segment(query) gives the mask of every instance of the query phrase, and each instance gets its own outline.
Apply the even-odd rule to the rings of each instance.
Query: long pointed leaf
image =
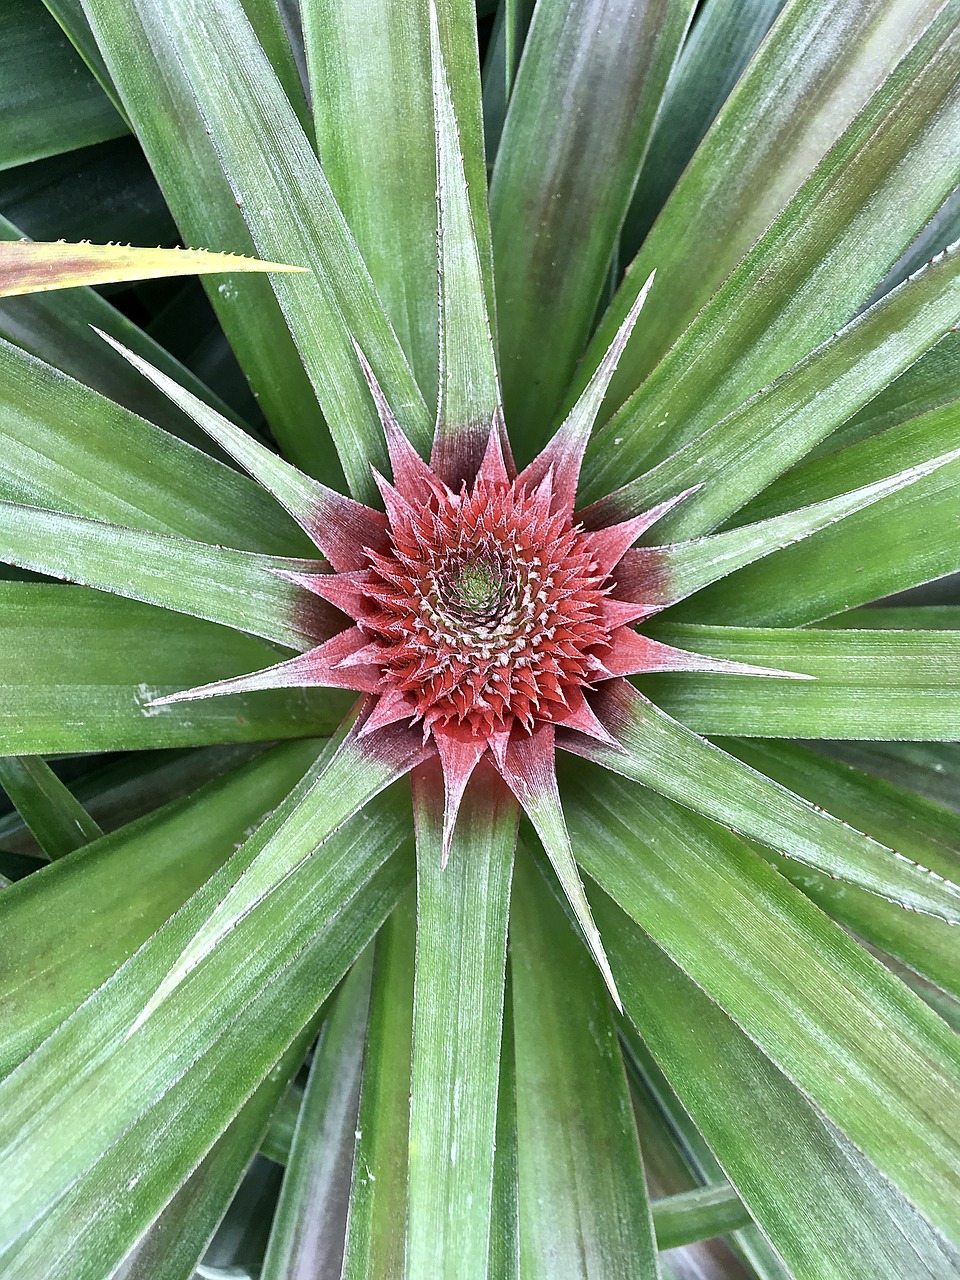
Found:
[[[201,923],[139,1013],[127,1036],[128,1040],[165,1005],[188,978],[235,928],[283,885],[341,825],[388,786],[420,763],[426,753],[411,734],[373,747],[359,739],[356,715],[345,721],[346,732],[335,741],[292,796],[281,836],[267,823],[230,863],[237,879]]]
[[[329,636],[330,615],[312,610],[302,591],[272,570],[304,570],[311,562],[270,558],[12,503],[0,502],[0,557],[9,563],[237,628],[301,650]]]
[[[629,347],[608,403],[615,408],[643,382],[811,174],[942,7],[939,0],[801,0],[787,6],[701,145],[631,267],[584,360],[573,392],[590,376],[650,270],[656,267],[670,289],[670,305],[651,312]],[[803,349],[783,360],[776,373],[788,367],[849,319],[925,217],[908,217],[921,191],[906,184],[907,200],[893,196],[883,204],[882,226],[893,234],[891,247],[882,250],[866,225],[858,249],[858,268],[872,278],[865,287],[853,280],[849,257],[831,281],[829,309],[822,294],[806,324],[819,332]],[[912,183],[916,172],[935,182],[945,177],[942,152],[935,146],[927,152],[923,121],[898,120],[898,146],[915,148],[922,170],[889,168],[888,155],[876,153],[873,179],[842,161],[837,179],[860,192],[871,180]],[[859,193],[838,200],[837,221],[877,218],[878,205],[867,213]],[[815,274],[826,265],[827,252],[815,244],[806,265]],[[766,333],[768,343],[793,346],[795,332]],[[775,375],[756,378],[728,410]],[[704,252],[704,209],[710,209],[709,253]],[[785,301],[786,289],[772,285],[770,302]],[[734,326],[736,349],[744,353],[744,331]],[[852,299],[832,312],[849,288]],[[904,105],[894,93],[895,110]],[[668,423],[679,421],[675,410]]]
[[[642,688],[667,712],[700,733],[771,737],[887,739],[960,739],[960,633],[953,631],[801,630],[702,627],[680,624],[653,629],[657,639],[720,658],[774,665],[813,677],[812,681],[778,682],[776,689],[732,674],[728,680],[693,674],[643,678]]]
[[[336,0],[306,0],[301,7],[320,153],[327,178],[347,219],[431,411],[436,405],[438,368],[436,149],[430,53],[429,13],[426,0],[356,0],[347,6]],[[491,263],[482,131],[480,122],[477,38],[471,0],[439,0],[437,10],[450,87],[456,112],[473,216],[479,240],[488,301],[492,313]]]
[[[377,938],[374,980],[365,1052],[342,1280],[403,1280],[406,1231],[410,1074],[412,1042],[416,917],[412,888],[386,921]]]
[[[68,244],[61,242],[43,243],[29,242],[0,242],[0,298],[71,287],[197,274],[282,271],[302,271],[306,268],[257,261],[221,253],[184,249],[138,248],[116,245]]]
[[[215,246],[218,250],[259,256],[234,192],[221,164],[163,18],[149,3],[118,6],[110,0],[83,0],[83,8],[136,132],[186,243]],[[333,481],[337,473],[336,457],[314,393],[269,281],[248,275],[226,279],[208,288],[208,297],[285,453],[300,465]],[[308,266],[307,259],[289,259]]]
[[[288,517],[249,480],[141,419],[132,412],[8,342],[0,340],[0,494],[4,498],[140,528],[255,550],[285,554],[309,553],[310,543],[303,540]]]
[[[599,778],[583,773],[566,788],[577,809],[578,847],[591,874],[701,988],[930,1221],[955,1246],[960,1235],[955,1206],[960,1177],[957,1119],[960,1043],[945,1024],[836,925],[732,835],[640,788],[619,782],[598,785]]]
[[[464,796],[448,861],[443,865],[443,783],[437,762],[414,774],[414,804],[417,827],[418,925],[410,1115],[407,1275],[486,1280],[489,1249],[507,930],[518,805],[501,780],[488,768],[473,777]]]
[[[562,745],[689,808],[798,861],[910,908],[960,924],[960,886],[931,875],[927,870],[846,825],[681,726],[627,685],[624,692],[611,694],[597,702],[602,719],[621,745],[620,751],[577,735],[565,735]]]
[[[96,842],[82,853],[21,880],[2,903],[7,926],[0,937],[0,972],[4,976],[0,1006],[0,1074],[6,1075],[125,961],[231,856],[247,832],[279,804],[319,754],[320,744],[316,740],[280,746],[141,820]],[[78,900],[86,907],[78,918]]]
[[[839,762],[789,743],[728,741],[724,745],[746,763],[811,801],[820,801],[844,821],[861,829],[869,829],[875,838],[896,844],[901,852],[949,879],[960,880],[960,818],[950,810]],[[939,921],[901,910],[883,900],[840,883],[756,846],[773,864],[837,921],[904,962],[956,997],[960,999],[960,958],[955,929]]]
[[[541,440],[574,368],[602,290],[616,236],[625,215],[662,93],[694,8],[687,0],[637,6],[631,1],[588,0],[572,9],[564,0],[542,0],[536,6],[509,107],[491,184],[491,207],[505,404],[511,430],[531,444]]]
[[[757,1220],[794,1275],[817,1274],[841,1280],[871,1280],[884,1273],[936,1280],[960,1274],[960,1259],[776,1067],[650,939],[607,900],[599,902],[595,905],[609,932],[623,982],[625,1006]]]
[[[332,837],[323,859],[309,862],[254,916],[238,926],[164,1008],[131,1036],[129,1027],[159,971],[173,961],[197,917],[231,880],[231,863],[0,1087],[7,1125],[0,1156],[18,1193],[5,1209],[2,1244],[4,1268],[9,1276],[34,1276],[44,1257],[56,1256],[64,1269],[81,1275],[90,1265],[110,1269],[173,1194],[190,1163],[202,1157],[305,1024],[390,910],[409,877],[409,863],[390,854],[402,840],[404,823],[393,796],[374,806],[372,825],[360,818]],[[185,1169],[167,1159],[168,1144],[186,1131],[191,1135],[191,1158]],[[262,841],[265,829],[283,840],[283,820],[296,800],[296,793],[253,839]],[[125,1215],[107,1212],[120,1179],[128,1188]],[[48,1140],[48,1132],[72,1135],[65,1149]]]
[[[460,146],[459,131],[442,51],[436,9],[430,0],[430,38],[434,110],[437,144],[440,337],[439,398],[433,462],[448,480],[471,479],[482,460],[491,426],[502,405],[479,251]]]
[[[649,580],[644,582],[644,599],[653,608],[664,608],[754,562],[825,529],[934,474],[960,458],[960,449],[948,453],[838,496],[744,527],[678,544],[628,553]]]
[[[597,1275],[616,1280],[656,1280],[659,1275],[640,1152],[609,1002],[593,963],[526,857],[518,860],[511,923],[512,982],[516,1052],[520,1251],[522,1276],[561,1275],[572,1280]]]
[[[337,1273],[341,1267],[347,1210],[348,1174],[351,1168],[370,991],[372,953],[358,959],[331,1003],[314,1056],[295,1131],[261,1274],[262,1280],[290,1280]]]
[[[0,608],[5,622],[0,630],[0,747],[4,754],[41,754],[127,750],[263,740],[322,734],[334,730],[348,704],[344,691],[288,689],[159,707],[148,706],[156,697],[270,664],[277,656],[267,646],[242,633],[117,597],[78,588],[7,582],[0,584]]]
[[[709,476],[712,480],[663,521],[671,538],[701,534],[717,526],[800,458],[903,372],[954,327],[960,308],[960,247],[952,247],[766,389],[651,470],[598,504],[611,519],[625,519]],[[618,414],[609,424],[610,431],[628,443],[622,447],[601,452],[590,478],[595,490],[608,488],[632,466],[631,443],[639,443]]]
[[[416,444],[425,448],[431,434],[424,402],[347,225],[308,142],[237,0],[227,0],[213,8],[196,0],[185,4],[164,0],[137,0],[136,11],[145,22],[162,25],[212,137],[223,167],[261,254],[311,267],[312,275],[277,277],[273,283],[335,440],[350,487],[361,498],[376,493],[368,463],[386,464],[386,453],[380,425],[352,345],[355,340],[362,348],[400,421]],[[102,21],[102,0],[92,0]]]
[[[49,297],[45,294],[24,295],[14,301],[0,300],[0,336],[179,438],[208,451],[208,443],[184,416],[134,374],[128,365],[118,358],[104,357],[103,345],[93,329],[100,328],[126,344],[236,422],[241,419],[198,377],[91,287],[81,287]],[[0,215],[0,241],[23,239],[18,228]]]

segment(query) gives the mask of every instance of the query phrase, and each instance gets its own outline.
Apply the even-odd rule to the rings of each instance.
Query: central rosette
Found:
[[[377,645],[384,683],[408,697],[411,716],[422,720],[425,734],[435,726],[460,727],[482,738],[519,726],[530,732],[537,721],[557,721],[568,712],[571,698],[602,666],[593,650],[610,644],[602,613],[605,575],[599,572],[585,540],[567,515],[551,510],[549,485],[533,489],[479,477],[471,488],[456,494],[437,485],[421,504],[391,503],[388,551],[366,551],[372,571],[363,590],[373,606],[359,624]]]

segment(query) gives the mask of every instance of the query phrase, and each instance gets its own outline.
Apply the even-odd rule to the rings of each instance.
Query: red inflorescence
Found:
[[[370,608],[357,622],[375,642],[362,655],[382,668],[383,682],[407,698],[411,719],[422,720],[425,738],[434,729],[462,728],[483,739],[510,731],[516,725],[531,732],[536,721],[563,719],[581,688],[603,669],[599,654],[611,644],[603,615],[605,576],[567,514],[552,510],[549,479],[534,487],[480,476],[457,494],[438,484],[422,505],[395,501],[386,553],[368,550],[372,572],[362,589]]]

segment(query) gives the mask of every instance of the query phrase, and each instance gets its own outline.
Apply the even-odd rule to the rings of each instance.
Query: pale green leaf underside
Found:
[[[840,630],[791,630],[664,624],[648,630],[665,643],[723,658],[779,667],[814,677],[813,681],[773,682],[681,674],[643,679],[642,686],[658,705],[700,733],[770,737],[896,739],[960,739],[960,632],[947,630],[924,631]]]
[[[518,805],[499,780],[475,775],[464,796],[448,858],[443,866],[441,789],[438,769],[432,780],[415,778],[414,801],[417,830],[417,948],[410,1103],[408,1210],[406,1252],[408,1274],[460,1280],[486,1280],[489,1242],[508,919]],[[450,992],[457,992],[454,1009],[450,1007]]]
[[[316,568],[313,562],[266,557],[12,503],[0,502],[0,558],[19,566],[234,627],[293,648],[305,649],[322,637],[302,591],[274,571]]]
[[[590,873],[752,1040],[955,1246],[960,1233],[955,1211],[960,1172],[957,1117],[960,1058],[957,1038],[935,1014],[793,887],[729,833],[635,785],[601,780],[584,772],[567,787],[568,804],[583,859]]]
[[[816,1274],[835,1280],[872,1280],[885,1273],[936,1279],[960,1274],[960,1259],[880,1174],[725,1014],[653,942],[610,902],[595,896],[595,907],[621,978],[626,1008],[753,1216],[795,1275]]]
[[[685,806],[806,865],[912,909],[960,924],[960,887],[928,871],[841,822],[701,738],[636,693],[617,706],[604,708],[606,723],[622,746],[620,750],[570,735],[563,745]]]

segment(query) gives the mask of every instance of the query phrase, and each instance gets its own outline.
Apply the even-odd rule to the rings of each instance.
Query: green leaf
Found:
[[[0,298],[80,286],[86,286],[188,275],[216,273],[305,271],[304,268],[241,258],[229,254],[178,248],[139,248],[117,245],[74,244],[0,241]]]
[[[724,1185],[727,1181],[723,1169],[630,1021],[625,1018],[620,1020],[621,1044],[632,1086],[632,1097],[649,1186],[668,1193],[713,1185]],[[701,1259],[705,1268],[720,1269],[719,1274],[732,1280],[742,1280],[745,1270],[758,1280],[791,1280],[785,1267],[757,1226],[752,1223],[741,1227],[723,1241],[703,1242],[693,1248],[688,1247],[683,1256]]]
[[[414,777],[414,806],[417,825],[418,923],[410,1113],[407,1275],[486,1280],[489,1249],[508,914],[518,809],[515,799],[491,769],[474,775],[463,797],[448,863],[443,865],[443,782],[438,766],[424,766]]]
[[[518,1182],[516,1073],[512,986],[509,957],[504,996],[503,1025],[497,1107],[488,1271],[490,1280],[520,1280],[520,1260]]]
[[[856,414],[835,431],[807,457],[808,462],[825,453],[831,453],[952,402],[957,399],[957,387],[960,382],[960,338],[956,332],[951,332]]]
[[[302,11],[320,154],[325,173],[352,230],[430,409],[436,405],[438,370],[436,150],[427,4],[422,0],[359,0],[346,6],[335,0],[304,0]],[[459,125],[474,223],[478,231],[488,304],[493,304],[483,139],[480,125],[476,33],[469,0],[440,0],[437,10],[450,85]]]
[[[489,165],[494,163],[502,134],[505,117],[534,8],[534,0],[506,0],[497,9],[484,60],[482,72],[483,102],[483,129]]]
[[[955,631],[960,630],[960,606],[931,606],[914,607],[872,607],[858,608],[812,625],[817,629],[892,630],[910,630]]]
[[[937,578],[960,568],[955,530],[960,514],[958,480],[960,465],[955,461],[922,478],[901,493],[888,495],[866,510],[853,513],[835,528],[824,528],[810,543],[782,548],[762,563],[741,571],[678,612],[677,616],[708,622],[795,625],[821,619],[885,595]],[[797,469],[782,478],[757,505],[775,512],[783,502],[825,502],[855,474],[860,484],[936,451],[943,440],[954,446],[960,414],[960,400]],[[771,520],[787,518],[773,514]]]
[[[311,610],[304,591],[280,576],[277,571],[317,568],[313,562],[273,558],[106,523],[14,503],[0,502],[0,559],[30,569],[237,628],[300,650],[330,636],[324,618]]]
[[[439,271],[439,320],[440,354],[437,428],[434,443],[434,460],[451,481],[474,473],[483,456],[492,423],[503,412],[481,262],[459,140],[459,130],[445,65],[435,7],[430,3],[430,38],[437,163]]]
[[[291,553],[308,552],[309,545],[286,514],[255,483],[138,418],[133,413],[7,342],[0,341],[0,493],[5,498],[132,526],[245,548]],[[97,340],[108,360],[112,354]]]
[[[184,984],[136,1030],[137,1013],[161,972],[173,963],[196,924],[231,883],[239,862],[270,835],[290,849],[305,838],[302,830],[286,831],[284,826],[305,791],[302,783],[243,849],[14,1074],[0,1086],[5,1121],[0,1162],[16,1172],[17,1199],[7,1201],[1,1246],[6,1273],[14,1278],[35,1275],[43,1257],[55,1256],[68,1274],[83,1274],[94,1266],[108,1272],[172,1196],[183,1177],[203,1157],[371,937],[409,879],[408,859],[391,855],[405,835],[404,807],[388,796],[325,842],[323,859],[308,860],[257,911],[238,924]],[[118,1185],[126,1186],[124,1215],[109,1212]],[[67,1149],[58,1140],[69,1134]]]
[[[871,1280],[880,1275],[908,1275],[936,1280],[960,1274],[960,1259],[852,1145],[657,945],[610,902],[597,897],[596,906],[618,960],[627,1010],[748,1207],[794,1276],[816,1275],[833,1280]],[[653,1205],[660,1247],[670,1247],[659,1233],[668,1201]],[[691,1196],[717,1198],[715,1187]],[[729,1187],[720,1189],[730,1213]]]
[[[517,441],[531,446],[542,440],[580,354],[607,275],[615,239],[625,215],[667,78],[693,12],[689,0],[638,7],[626,1],[586,0],[573,9],[563,0],[542,0],[536,7],[513,91],[491,183],[491,213],[506,416]]]
[[[588,872],[750,1039],[947,1239],[957,1243],[956,1188],[960,1181],[956,1116],[960,1059],[957,1037],[920,1001],[802,895],[730,833],[638,787],[601,779],[582,768],[567,788],[580,855]]]
[[[117,5],[111,0],[83,0],[85,13],[140,141],[186,243],[215,245],[218,250],[256,256],[255,245],[216,152],[163,18],[146,3]],[[269,281],[250,275],[222,280],[207,290],[210,301],[270,424],[286,454],[298,464],[335,482],[339,466],[312,388]],[[307,266],[307,259],[296,258],[298,264]]]
[[[749,1224],[752,1220],[735,1189],[725,1182],[654,1200],[650,1206],[658,1248],[664,1250],[724,1234]]]
[[[593,372],[651,268],[657,268],[670,303],[651,310],[627,351],[608,401],[611,412],[632,393],[663,358],[817,166],[942,7],[938,0],[800,0],[785,9],[686,169],[593,338],[570,393],[572,399]],[[933,154],[923,151],[925,120],[903,118],[894,125],[894,156],[874,153],[875,180],[901,181],[904,191],[876,204],[864,198],[868,179],[860,171],[871,155],[853,165],[837,150],[803,197],[804,203],[832,169],[838,165],[836,219],[860,221],[855,272],[850,258],[832,257],[823,243],[811,245],[808,269],[831,271],[830,287],[820,292],[805,324],[818,333],[796,350],[797,332],[778,323],[766,339],[790,352],[773,373],[753,379],[744,394],[737,396],[700,426],[696,411],[690,431],[693,436],[816,346],[849,319],[892,260],[924,222],[903,218],[920,196],[921,178],[946,178],[944,156],[929,135]],[[730,369],[751,350],[746,334],[764,336],[765,322],[757,312],[746,324],[733,324],[717,347],[718,371]],[[907,147],[915,125],[926,166],[887,168]],[[886,251],[874,237],[882,208],[884,224],[906,223]],[[769,305],[789,301],[786,283],[771,275]],[[704,209],[709,209],[709,252],[704,251]],[[802,256],[803,222],[796,204],[800,238],[795,250]],[[670,422],[685,424],[686,418],[674,404]],[[715,402],[703,386],[706,407]],[[924,110],[936,106],[931,96]]]
[[[251,1160],[281,1094],[299,1068],[316,1031],[316,1018],[297,1038],[198,1166],[111,1276],[111,1280],[191,1280],[212,1235],[234,1197],[244,1171]]]
[[[300,40],[299,56],[303,59],[302,36],[294,36],[292,28],[288,28],[282,5],[273,0],[241,0],[241,4],[260,45],[267,57],[302,128],[310,139],[314,139],[314,123],[292,42],[295,38]]]
[[[83,851],[19,881],[3,899],[2,909],[8,926],[0,937],[0,974],[4,975],[0,1003],[0,1074],[5,1075],[22,1060],[157,930],[233,853],[248,831],[275,808],[318,756],[319,742],[286,743],[131,825],[93,843]]]
[[[100,828],[43,759],[25,756],[0,756],[0,784],[34,835],[43,852],[52,860],[62,857],[101,835]]]
[[[793,744],[735,740],[724,745],[739,758],[809,800],[821,802],[844,821],[871,834],[948,879],[960,880],[960,817],[953,811],[891,784]],[[909,965],[960,999],[960,957],[953,928],[942,922],[900,910],[896,906],[783,859],[757,846],[757,850],[837,921]]]
[[[359,733],[363,723],[355,711],[346,719],[340,733],[291,797],[292,809],[281,832],[268,822],[230,863],[235,879],[225,894],[214,901],[208,915],[202,916],[192,936],[140,1012],[127,1038],[155,1016],[214,950],[292,876],[329,836],[383,790],[421,761],[424,753],[412,735],[395,740],[364,742]]]
[[[192,373],[147,334],[91,288],[82,287],[50,298],[43,294],[24,295],[14,301],[0,300],[0,334],[3,338],[175,435],[208,451],[208,440],[164,398],[137,377],[125,362],[105,351],[95,327],[128,344],[142,357],[150,361],[236,422],[239,417]],[[19,229],[0,215],[0,240],[20,239]]]
[[[374,976],[364,1062],[342,1280],[403,1280],[406,1224],[410,1078],[412,1041],[416,914],[412,889],[392,913],[377,936]]]
[[[328,690],[280,690],[157,707],[146,707],[156,697],[270,664],[277,656],[264,645],[241,633],[141,604],[77,588],[7,582],[0,584],[0,605],[5,625],[0,630],[0,751],[4,754],[41,754],[142,749],[308,736],[331,732],[345,711],[350,695]]]
[[[920,416],[907,418],[854,444],[839,447],[826,455],[804,461],[776,479],[735,517],[735,524],[766,519],[799,506],[831,498],[843,490],[854,475],[861,484],[889,473],[884,469],[889,465],[897,470],[914,464],[921,459],[921,453],[929,449],[928,457],[955,442],[960,421],[960,402],[954,386],[951,398],[947,402]]]
[[[905,503],[915,496],[917,486],[942,470],[951,472],[958,463],[960,451],[954,450],[847,492],[749,525],[724,532],[662,547],[643,549],[630,553],[639,572],[644,575],[644,602],[652,609],[664,608],[739,570],[811,536],[852,517],[863,510],[906,489]],[[699,598],[694,607],[697,616],[701,611]],[[737,595],[725,586],[725,595]]]
[[[633,199],[621,235],[620,262],[629,261],[640,246],[696,149],[782,7],[785,0],[750,0],[732,7],[718,0],[710,0],[701,6],[667,83],[649,147],[639,174]]]
[[[432,431],[424,402],[347,225],[308,142],[237,0],[228,0],[212,8],[198,0],[136,0],[132,7],[151,33],[161,25],[213,139],[254,241],[272,259],[293,261],[311,268],[312,275],[277,277],[273,284],[335,440],[348,482],[358,497],[372,497],[376,491],[368,463],[386,464],[386,450],[379,420],[354,350],[355,340],[369,361],[395,413],[416,446],[427,447]],[[104,0],[91,0],[102,21]]]
[[[263,744],[241,744],[194,749],[129,753],[100,764],[93,758],[89,768],[71,777],[70,790],[105,833],[112,832],[174,800],[180,799],[203,784],[251,760],[265,749]],[[38,847],[15,811],[0,817],[0,848],[37,857]]]
[[[954,326],[960,307],[960,243],[932,262],[766,389],[638,479],[624,486],[599,507],[620,519],[644,510],[710,476],[708,483],[661,523],[670,538],[699,535],[718,525],[804,455],[918,359]],[[591,492],[606,492],[627,471],[636,471],[646,443],[637,437],[631,422],[618,415],[607,426],[606,449],[600,452],[590,475]],[[626,441],[621,448],[610,447],[618,440]]]
[[[960,107],[953,93],[957,72],[953,42],[957,17],[945,8],[880,89],[784,211],[745,258],[609,426],[614,438],[629,436],[646,423],[643,459],[647,466],[694,439],[804,357],[850,319],[886,269],[934,213],[960,179]]]
[[[817,750],[866,772],[872,776],[887,780],[951,809],[958,810],[956,780],[960,773],[960,745],[915,743],[871,745],[852,742],[817,743]]]
[[[126,117],[102,55],[83,12],[82,0],[42,0],[47,9],[56,20],[97,81],[122,115]]]
[[[103,339],[200,427],[202,431],[243,467],[274,498],[303,524],[308,513],[314,513],[329,493],[321,484],[285,461],[265,445],[258,441],[169,377],[105,334],[99,334]]]
[[[527,858],[520,858],[517,865],[511,917],[511,950],[516,1058],[520,1241],[521,1274],[525,1276],[602,1277],[613,1279],[655,1280],[659,1273],[640,1154],[623,1065],[607,995],[592,960]]]
[[[349,1184],[347,1176],[352,1164],[362,1064],[370,994],[372,954],[364,954],[353,967],[332,1002],[314,1054],[261,1273],[262,1280],[295,1280],[299,1277],[336,1274],[341,1266]]]
[[[665,624],[649,630],[658,640],[699,653],[780,668],[814,677],[812,681],[758,681],[754,678],[704,676],[692,673],[642,678],[642,690],[667,712],[700,733],[767,737],[937,739],[960,739],[960,631],[788,630]]]
[[[561,745],[602,765],[803,864],[918,911],[960,924],[960,887],[937,877],[797,796],[691,732],[626,685],[622,694],[601,691],[594,707],[621,747],[617,748],[570,734]],[[612,780],[608,785],[611,796],[621,794]]]
[[[21,0],[16,4],[4,5],[0,17],[0,114],[5,122],[0,141],[0,170],[86,146],[127,133],[126,125],[39,0]]]

